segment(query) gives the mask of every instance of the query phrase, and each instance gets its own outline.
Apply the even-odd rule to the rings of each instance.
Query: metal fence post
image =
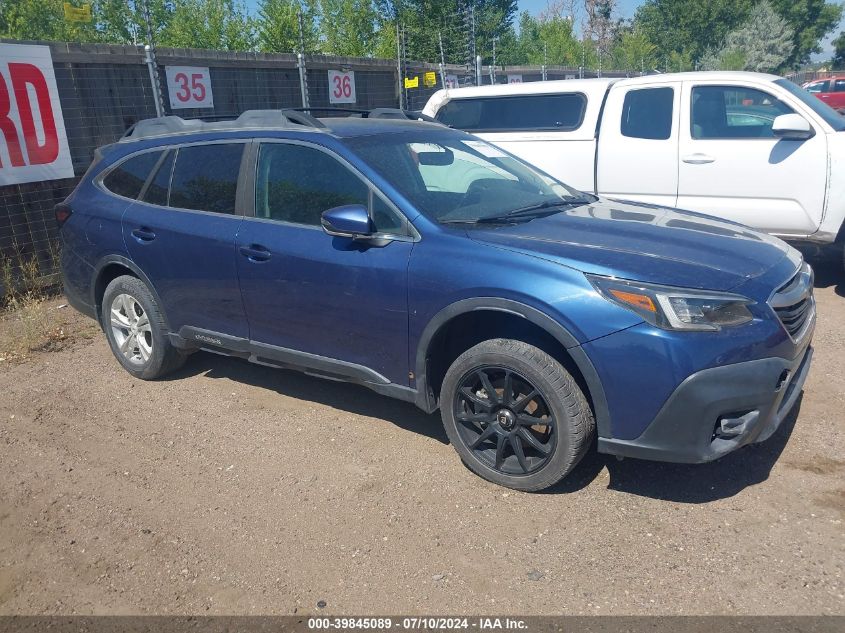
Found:
[[[144,48],[145,52],[145,61],[147,65],[150,77],[152,91],[155,104],[156,114],[157,117],[164,117],[163,106],[163,102],[158,77],[157,65],[151,45],[147,44]]]
[[[480,55],[476,55],[476,85],[481,86],[482,84],[482,59]]]
[[[307,109],[310,105],[306,71],[304,55],[301,53],[297,53],[297,64],[299,73],[302,107]]]

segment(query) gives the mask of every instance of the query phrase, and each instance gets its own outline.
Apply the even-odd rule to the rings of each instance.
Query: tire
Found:
[[[149,289],[140,279],[128,275],[117,277],[107,287],[103,296],[101,314],[101,323],[113,353],[125,370],[137,378],[148,380],[160,378],[182,366],[187,356],[171,345],[163,314]]]
[[[591,445],[595,427],[594,417],[586,398],[574,379],[560,363],[541,350],[524,342],[506,339],[495,339],[482,342],[460,355],[446,372],[441,391],[441,416],[449,440],[467,466],[484,479],[506,487],[524,491],[539,491],[557,483],[575,467]],[[488,396],[491,387],[496,394],[492,399]],[[529,400],[533,392],[538,395]]]

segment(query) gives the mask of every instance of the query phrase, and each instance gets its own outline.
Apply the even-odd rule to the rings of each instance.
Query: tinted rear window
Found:
[[[469,131],[563,130],[568,131],[577,129],[582,123],[586,106],[586,97],[580,93],[530,95],[458,99],[450,101],[439,110],[436,116],[437,120],[453,128]]]
[[[671,87],[631,90],[624,97],[621,125],[622,135],[629,137],[656,140],[665,140],[671,137],[674,93]]]
[[[235,204],[237,183],[243,149],[243,144],[212,144],[185,147],[179,148],[170,186],[169,206],[185,209],[200,210],[231,214],[235,213]]]
[[[153,168],[162,154],[160,150],[138,155],[123,162],[110,172],[103,181],[104,186],[110,191],[121,196],[132,199],[136,199]]]

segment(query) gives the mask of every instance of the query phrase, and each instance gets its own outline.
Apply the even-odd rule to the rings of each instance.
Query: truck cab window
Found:
[[[674,96],[674,90],[668,86],[658,88],[648,88],[629,91],[625,96],[623,104],[621,127],[621,134],[626,137],[657,140],[667,140],[671,137]]]
[[[768,93],[756,89],[739,86],[696,86],[692,92],[691,129],[692,139],[727,139],[774,138],[772,127],[775,118],[779,115],[793,113],[792,109]]]

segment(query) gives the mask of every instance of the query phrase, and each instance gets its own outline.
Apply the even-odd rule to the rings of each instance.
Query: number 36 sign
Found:
[[[204,67],[167,66],[165,70],[171,109],[188,108],[213,108],[213,99],[209,69]]]
[[[356,103],[356,95],[354,71],[340,72],[342,71],[328,70],[329,88],[329,103],[336,104]]]

